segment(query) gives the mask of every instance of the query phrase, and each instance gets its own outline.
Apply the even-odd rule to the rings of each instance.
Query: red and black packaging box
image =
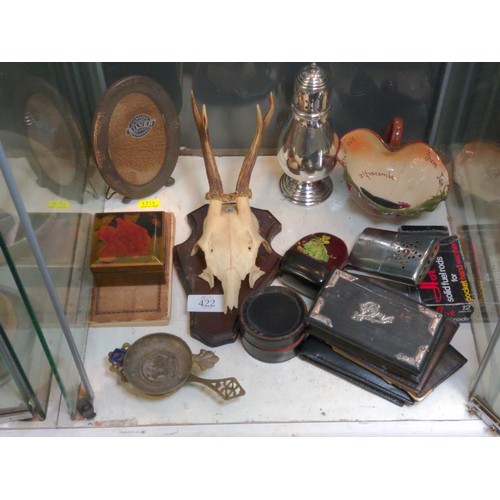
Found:
[[[454,234],[450,235],[446,228],[442,229],[440,225],[436,230],[444,235],[440,240],[440,248],[435,260],[426,276],[412,292],[411,295],[425,305],[433,308],[447,317],[459,322],[469,322],[474,309],[473,305],[474,301],[461,246],[458,236]],[[419,226],[402,226],[399,230],[419,232]],[[431,227],[421,227],[420,232],[433,231]]]

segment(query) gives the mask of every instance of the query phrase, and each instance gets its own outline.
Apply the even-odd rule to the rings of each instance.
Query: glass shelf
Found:
[[[86,400],[92,402],[93,394],[82,361],[87,332],[87,315],[91,282],[84,264],[88,248],[91,213],[102,205],[90,179],[96,168],[88,156],[88,143],[82,130],[81,102],[71,104],[71,77],[61,78],[62,65],[40,64],[4,64],[0,69],[3,85],[0,106],[3,119],[0,125],[1,161],[0,190],[0,228],[2,239],[2,253],[0,257],[0,277],[10,302],[16,302],[14,323],[6,326],[1,318],[6,334],[10,338],[15,360],[23,379],[29,383],[38,403],[32,404],[33,416],[45,419],[52,380],[54,376],[71,418],[76,418],[79,404]],[[3,395],[8,389],[7,385],[0,391]]]

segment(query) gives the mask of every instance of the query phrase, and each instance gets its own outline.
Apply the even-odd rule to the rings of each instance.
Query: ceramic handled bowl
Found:
[[[447,197],[450,181],[448,169],[436,152],[428,145],[423,142],[412,142],[402,145],[403,121],[395,117],[384,139],[370,129],[356,129],[342,137],[338,161],[344,168],[344,178],[352,198],[362,209],[373,215],[388,217],[412,217],[423,211],[432,211]]]

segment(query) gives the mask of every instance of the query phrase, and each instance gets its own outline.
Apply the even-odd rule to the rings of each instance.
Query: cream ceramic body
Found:
[[[491,142],[481,141],[475,141],[464,145],[454,161],[454,180],[459,185],[462,192],[469,195],[473,195],[489,203],[500,203],[500,145]]]
[[[399,147],[400,134],[388,144],[376,133],[368,129],[357,129],[348,133],[342,138],[338,161],[344,168],[344,176],[351,195],[356,203],[371,214],[391,217],[402,216],[411,217],[423,211],[432,211],[447,196],[450,180],[447,168],[434,150],[424,142],[415,142]]]

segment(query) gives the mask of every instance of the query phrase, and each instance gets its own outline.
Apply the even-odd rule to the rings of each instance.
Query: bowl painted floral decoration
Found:
[[[364,210],[372,215],[388,217],[412,217],[424,211],[433,211],[441,201],[446,200],[450,183],[450,176],[447,168],[439,156],[430,146],[423,142],[412,142],[402,145],[403,121],[395,117],[388,131],[385,140],[371,129],[356,129],[342,137],[338,161],[344,168],[344,177],[352,199]]]

